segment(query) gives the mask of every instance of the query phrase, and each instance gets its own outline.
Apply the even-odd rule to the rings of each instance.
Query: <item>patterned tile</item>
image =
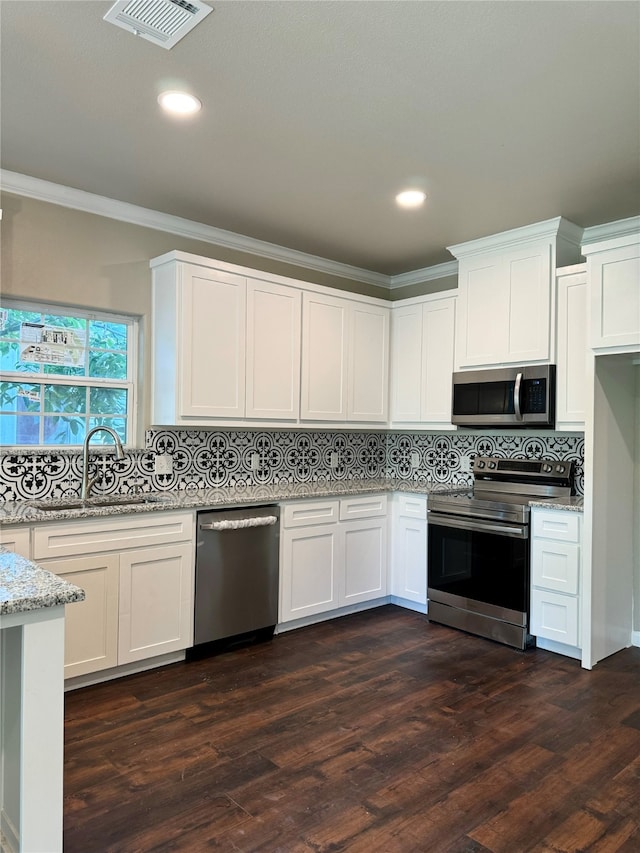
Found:
[[[124,494],[140,491],[192,490],[213,487],[332,482],[389,477],[430,484],[470,485],[472,478],[464,469],[464,462],[478,454],[515,458],[544,458],[575,461],[575,492],[584,494],[583,473],[584,440],[582,435],[557,433],[540,435],[505,433],[376,433],[366,432],[156,429],[145,432],[145,449],[129,451],[123,461],[115,462],[111,451],[91,450],[91,464],[98,479],[94,488],[96,494]],[[60,498],[79,494],[81,477],[81,454],[68,450],[45,452],[25,451],[0,453],[0,501],[7,501],[48,497]],[[154,474],[154,461],[157,454],[169,454],[173,462],[173,473],[169,475]]]

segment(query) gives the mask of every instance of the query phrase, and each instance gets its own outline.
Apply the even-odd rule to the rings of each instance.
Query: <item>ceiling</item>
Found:
[[[155,210],[389,276],[453,260],[445,247],[561,215],[584,228],[640,214],[640,2],[430,2],[323,2],[215,0],[215,11],[169,51],[101,20],[112,4],[98,0],[0,1],[1,74],[1,168]],[[161,90],[183,84],[203,101],[203,111],[193,120],[176,122],[161,113],[155,99]],[[399,210],[393,195],[416,182],[429,193],[421,210]]]

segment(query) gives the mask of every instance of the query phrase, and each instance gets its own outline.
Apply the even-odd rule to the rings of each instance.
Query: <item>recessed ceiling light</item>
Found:
[[[401,192],[396,195],[396,203],[400,206],[406,208],[416,208],[421,206],[424,202],[426,198],[426,193],[420,190],[414,189],[410,189]]]
[[[173,115],[183,117],[189,116],[195,114],[202,108],[202,104],[200,100],[194,96],[185,92],[175,91],[168,91],[161,93],[158,97],[158,102],[165,111]]]

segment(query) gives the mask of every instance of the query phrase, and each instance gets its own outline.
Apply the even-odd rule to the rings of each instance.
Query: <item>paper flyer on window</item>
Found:
[[[84,342],[74,330],[35,323],[23,322],[21,326],[20,339],[20,362],[27,363],[46,364],[73,367],[85,367],[85,351]]]

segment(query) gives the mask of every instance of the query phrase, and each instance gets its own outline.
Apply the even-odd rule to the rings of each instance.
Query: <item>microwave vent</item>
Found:
[[[208,15],[214,9],[199,0],[123,0],[114,4],[104,16],[104,20],[126,30],[166,49],[170,49]]]

